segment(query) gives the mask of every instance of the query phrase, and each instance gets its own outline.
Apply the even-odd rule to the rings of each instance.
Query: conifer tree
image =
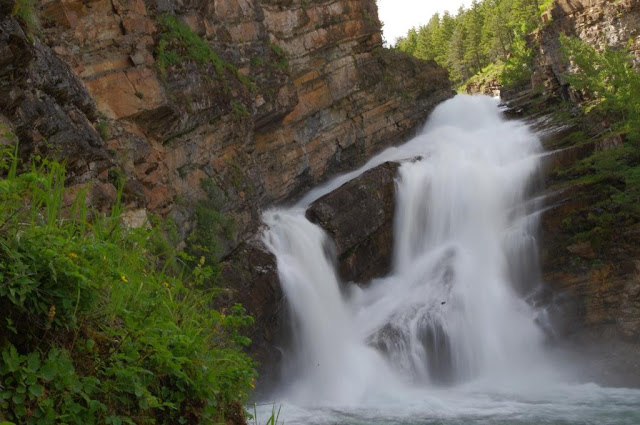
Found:
[[[540,0],[474,0],[469,9],[460,7],[454,17],[447,11],[441,16],[437,14],[433,15],[426,25],[409,30],[406,37],[400,38],[396,44],[398,49],[423,59],[432,59],[448,69],[451,79],[457,84],[462,83],[491,63],[507,64],[509,71],[508,80],[514,75],[524,75],[528,68],[527,63],[518,63],[530,58],[523,49],[522,44],[525,35],[535,30],[541,23]],[[514,74],[513,70],[525,70]]]

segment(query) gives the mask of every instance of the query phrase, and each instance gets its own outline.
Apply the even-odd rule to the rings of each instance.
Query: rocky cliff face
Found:
[[[0,0],[0,123],[7,123],[19,137],[23,159],[37,153],[68,161],[70,181],[75,190],[90,184],[89,201],[94,208],[105,209],[115,200],[118,185],[124,184],[123,197],[130,225],[142,225],[151,214],[172,223],[176,241],[184,241],[195,229],[206,249],[226,258],[222,277],[233,290],[224,302],[242,302],[256,319],[253,349],[259,359],[271,364],[278,359],[273,343],[282,324],[283,303],[273,257],[260,244],[258,232],[262,207],[297,198],[305,190],[339,172],[358,166],[379,150],[405,140],[439,102],[453,95],[446,72],[440,67],[383,48],[375,0],[88,0],[47,0],[37,3],[38,27],[13,16],[15,0]],[[361,260],[355,260],[354,270],[366,274]],[[392,202],[380,218],[389,222]],[[385,193],[393,190],[391,173]]]
[[[97,178],[94,204],[107,203],[114,197],[114,175],[126,177],[125,197],[128,207],[174,219],[182,240],[194,227],[192,211],[199,200],[214,197],[222,212],[235,216],[235,227],[224,238],[223,253],[229,251],[258,228],[260,207],[294,198],[302,191],[336,173],[361,163],[373,153],[407,137],[437,103],[452,95],[445,70],[431,63],[425,63],[382,48],[379,22],[374,0],[338,1],[253,1],[237,0],[178,2],[173,1],[113,0],[80,1],[56,0],[42,2],[37,12],[42,26],[31,35],[24,33],[17,20],[5,13],[2,19],[1,59],[3,98],[0,109],[19,133],[24,153],[47,149],[69,159],[78,184]],[[13,1],[5,0],[5,11],[11,11]]]
[[[637,59],[637,65],[640,66],[640,1],[636,0],[613,1],[607,0],[556,0],[550,10],[542,16],[544,24],[540,31],[535,34],[532,40],[537,49],[536,69],[532,78],[532,86],[555,92],[565,100],[579,100],[574,92],[570,91],[565,76],[570,67],[562,53],[559,38],[560,34],[574,36],[587,43],[600,49],[605,47],[616,48],[628,47]]]
[[[626,189],[627,182],[614,176],[589,178],[589,174],[577,173],[575,166],[581,159],[619,147],[623,140],[609,136],[590,136],[583,130],[590,127],[582,123],[581,129],[546,141],[564,149],[550,165],[547,177],[547,208],[542,216],[542,233],[540,243],[543,280],[550,295],[549,303],[556,315],[555,324],[559,334],[589,360],[590,370],[584,371],[599,381],[614,385],[637,386],[640,381],[640,365],[637,360],[640,353],[640,251],[638,244],[640,237],[640,220],[633,208],[615,203],[616,194]],[[575,147],[576,140],[581,142]]]
[[[604,229],[599,242],[576,242],[575,234],[588,229],[588,214],[599,216],[607,212],[595,210],[612,195],[599,184],[578,184],[577,177],[564,172],[572,163],[597,151],[603,151],[621,146],[624,138],[607,132],[607,122],[579,126],[584,130],[578,138],[574,132],[551,148],[568,148],[578,153],[570,162],[556,166],[549,178],[550,190],[562,190],[562,195],[554,197],[557,207],[548,212],[544,221],[545,233],[545,269],[548,281],[574,294],[573,302],[577,302],[575,310],[580,319],[573,322],[576,327],[586,326],[613,325],[624,338],[637,339],[640,335],[640,314],[638,293],[638,271],[635,264],[640,258],[636,245],[638,227],[632,223],[621,223],[613,229]],[[532,86],[542,85],[546,91],[566,100],[580,101],[580,95],[572,91],[566,81],[565,76],[570,67],[560,52],[559,34],[572,35],[598,48],[629,48],[640,64],[640,0],[614,1],[569,1],[559,0],[543,19],[546,23],[535,39],[539,44],[537,67],[532,79]]]
[[[566,79],[570,67],[561,51],[559,38],[561,34],[574,36],[597,48],[629,48],[636,58],[636,68],[640,63],[640,1],[558,0],[543,18],[545,25],[531,40],[537,48],[534,71],[530,86],[523,91],[505,93],[515,110],[521,115],[537,118],[546,115],[546,119],[537,122],[560,124],[563,130],[542,141],[548,151],[562,150],[550,157],[546,178],[548,206],[542,218],[541,256],[544,280],[551,295],[550,301],[560,312],[557,323],[562,331],[590,360],[594,370],[603,371],[602,375],[593,378],[612,384],[637,386],[640,381],[640,366],[637,361],[640,350],[640,278],[638,240],[640,233],[638,214],[631,207],[622,207],[614,201],[616,193],[627,191],[627,182],[616,177],[602,178],[594,167],[577,170],[576,164],[591,155],[621,148],[625,144],[624,135],[612,133],[608,127],[612,124],[605,116],[596,121],[584,116],[574,104],[582,102],[582,96],[571,88]],[[623,160],[636,161],[631,157]]]

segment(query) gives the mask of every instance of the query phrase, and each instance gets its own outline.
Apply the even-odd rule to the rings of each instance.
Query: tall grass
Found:
[[[285,423],[284,421],[280,422],[280,418],[281,406],[276,410],[275,404],[273,404],[270,414],[267,420],[264,424],[267,425],[284,425]],[[257,406],[258,405],[254,404],[253,415],[252,414],[253,425],[261,425],[261,422],[259,420],[257,412]]]

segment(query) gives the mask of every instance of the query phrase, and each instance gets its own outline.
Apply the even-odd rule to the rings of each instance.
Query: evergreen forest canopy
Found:
[[[405,37],[398,39],[395,48],[422,59],[435,61],[447,69],[453,82],[460,85],[482,71],[496,76],[502,85],[515,85],[529,74],[531,51],[525,47],[524,37],[542,24],[541,16],[552,4],[554,0],[474,0],[470,8],[460,7],[455,16],[446,11],[442,16],[436,12],[425,26],[410,29]]]

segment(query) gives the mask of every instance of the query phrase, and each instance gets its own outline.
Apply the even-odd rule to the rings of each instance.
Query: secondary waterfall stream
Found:
[[[485,96],[458,96],[438,106],[418,136],[401,146],[385,150],[361,168],[312,191],[293,208],[268,210],[263,218],[269,228],[263,239],[276,256],[280,280],[288,302],[293,330],[293,347],[285,355],[284,386],[277,396],[285,400],[286,423],[426,423],[433,418],[455,418],[461,422],[493,418],[502,411],[525,412],[523,394],[545,394],[534,403],[544,403],[550,396],[570,398],[577,393],[598,393],[598,386],[562,386],[571,379],[555,363],[545,346],[550,331],[544,310],[535,307],[530,300],[540,284],[535,241],[539,205],[527,197],[537,181],[542,150],[538,137],[522,122],[503,119],[496,100]],[[372,167],[391,160],[403,162],[397,176],[393,266],[390,274],[359,286],[339,281],[329,239],[323,230],[308,221],[303,213],[311,202]],[[608,390],[605,395],[625,405],[628,396],[638,400],[637,392],[615,394]],[[539,423],[526,421],[511,420],[502,423]]]

